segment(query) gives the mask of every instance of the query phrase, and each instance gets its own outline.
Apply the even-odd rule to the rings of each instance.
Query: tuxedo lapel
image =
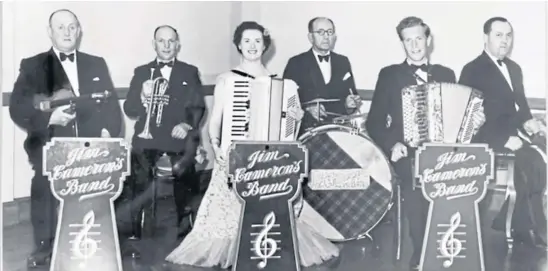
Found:
[[[330,53],[331,75],[331,79],[329,83],[338,81],[339,79],[342,83],[343,76],[342,72],[348,72],[345,70],[343,70],[341,57],[337,54],[333,52]]]
[[[60,89],[68,89],[72,91],[72,86],[62,66],[60,61],[51,48],[46,57],[43,67],[45,77],[46,81],[46,85],[50,93],[54,92]]]
[[[487,72],[494,75],[494,76],[498,77],[498,82],[493,84],[498,84],[501,88],[504,84],[506,91],[503,91],[508,94],[513,92],[513,86],[511,86],[504,76],[504,75],[500,69],[498,68],[496,63],[489,57],[485,51],[481,54],[481,58]],[[515,80],[512,75],[513,73],[510,69],[510,68],[507,64],[507,66],[510,76],[511,81],[514,82]],[[503,83],[498,83],[501,82]]]
[[[308,62],[309,74],[313,83],[314,87],[318,89],[321,88],[325,87],[325,81],[322,74],[313,51],[310,49],[308,53],[307,60]]]
[[[399,65],[400,72],[398,73],[402,75],[396,77],[396,79],[401,83],[398,85],[401,85],[405,87],[413,85],[417,85],[417,80],[414,76],[414,72],[409,66],[406,60],[404,60],[404,62]]]

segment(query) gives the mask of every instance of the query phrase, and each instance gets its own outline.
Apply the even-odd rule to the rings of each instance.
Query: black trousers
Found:
[[[515,152],[514,182],[516,193],[516,202],[512,220],[512,227],[514,231],[522,233],[533,230],[544,236],[547,230],[546,219],[543,204],[547,178],[546,169],[547,165],[537,151],[528,146],[525,146]],[[497,230],[504,230],[508,205],[508,201],[506,201],[503,206],[500,212],[495,218],[493,222],[493,228]]]
[[[169,156],[172,164],[176,161],[181,158],[182,153],[165,152],[157,150],[146,149],[146,150],[133,151],[131,155],[131,175],[126,179],[122,194],[116,201],[117,216],[122,225],[129,220],[131,224],[132,232],[139,231],[136,227],[140,226],[140,212],[149,207],[154,195],[152,194],[153,170],[158,159],[165,153]],[[174,177],[173,184],[173,192],[177,215],[178,224],[186,214],[185,209],[193,194],[197,193],[196,173],[193,164],[180,176]],[[125,229],[120,230],[125,231]]]
[[[410,238],[411,238],[413,251],[411,259],[411,264],[419,264],[420,259],[428,214],[429,203],[427,199],[425,199],[420,188],[413,188],[413,168],[414,160],[408,157],[414,157],[414,153],[407,157],[403,158],[392,164],[396,173],[401,180],[402,206],[402,214],[407,218]]]
[[[49,245],[52,245],[55,238],[56,225],[57,221],[57,212],[56,210],[59,203],[51,191],[50,187],[50,183],[47,177],[42,174],[42,161],[41,156],[34,155],[30,160],[35,174],[34,175],[31,181],[30,206],[30,210],[31,222],[33,230],[34,240],[36,245],[44,242]]]

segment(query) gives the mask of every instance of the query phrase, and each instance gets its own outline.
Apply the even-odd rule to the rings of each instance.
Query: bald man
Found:
[[[175,28],[166,25],[155,28],[152,44],[157,56],[154,60],[135,69],[127,98],[124,104],[124,110],[127,116],[136,120],[132,144],[132,173],[126,182],[128,185],[122,194],[122,198],[131,200],[138,205],[131,208],[132,233],[130,237],[141,238],[142,212],[146,221],[150,216],[145,204],[137,202],[141,195],[147,191],[153,178],[153,168],[160,158],[165,155],[171,160],[173,178],[173,191],[178,218],[178,222],[188,215],[185,208],[190,199],[192,190],[195,186],[194,167],[200,132],[199,126],[205,110],[205,104],[201,81],[197,67],[175,59],[180,49],[179,36]],[[150,115],[148,129],[152,138],[144,138],[139,135],[145,130],[147,122],[147,114],[151,96],[154,90],[153,81],[159,78],[168,79],[168,85],[164,92],[167,97],[160,114],[159,105],[152,106],[153,110]],[[130,248],[138,246],[125,246],[124,254],[139,258],[139,251]],[[189,230],[184,228],[180,234],[184,235]]]
[[[29,268],[44,265],[51,256],[56,226],[56,207],[58,202],[50,191],[50,184],[47,178],[42,175],[42,146],[53,137],[118,137],[121,131],[121,111],[115,91],[108,100],[98,104],[93,101],[86,104],[82,104],[72,113],[64,112],[69,106],[60,107],[51,112],[42,112],[33,107],[33,96],[40,95],[50,97],[60,91],[67,90],[76,96],[105,91],[113,91],[114,87],[108,71],[107,65],[104,59],[77,51],[77,46],[81,33],[80,23],[75,14],[68,10],[59,10],[52,13],[49,19],[48,33],[52,43],[52,49],[21,61],[19,75],[16,81],[10,100],[10,115],[13,121],[27,132],[27,138],[23,144],[35,174],[31,183],[31,218],[34,234],[36,249],[28,259]]]

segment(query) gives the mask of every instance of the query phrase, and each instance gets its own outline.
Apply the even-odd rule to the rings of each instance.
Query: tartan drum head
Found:
[[[299,217],[308,216],[318,222],[311,226],[321,234],[332,241],[343,241],[356,239],[366,236],[368,232],[378,224],[390,208],[393,190],[392,185],[392,171],[389,163],[379,147],[364,133],[359,132],[351,127],[331,124],[318,127],[302,135],[299,139],[307,148],[309,152],[309,176],[307,182],[303,183],[303,195],[304,201]]]

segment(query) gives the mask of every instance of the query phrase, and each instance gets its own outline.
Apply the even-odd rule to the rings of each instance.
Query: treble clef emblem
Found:
[[[456,231],[460,227],[465,226],[461,224],[461,217],[460,212],[457,212],[451,216],[450,221],[449,227],[442,237],[440,244],[440,251],[442,258],[449,258],[443,262],[443,266],[447,268],[451,266],[453,263],[454,258],[458,257],[462,249],[462,241],[455,237],[455,235],[461,233]]]
[[[98,248],[98,243],[99,242],[88,236],[95,234],[95,232],[91,231],[92,228],[100,225],[95,224],[95,216],[93,211],[89,211],[84,217],[81,225],[70,225],[73,226],[81,226],[81,231],[76,232],[76,236],[72,243],[72,250],[76,258],[86,260],[90,258],[97,252]]]
[[[256,265],[261,269],[265,268],[267,264],[268,259],[274,258],[274,255],[278,249],[278,245],[276,240],[269,237],[269,234],[276,234],[276,232],[271,232],[272,228],[280,225],[275,224],[276,217],[274,213],[270,212],[264,217],[262,226],[264,227],[257,236],[254,241],[254,253],[259,257],[255,257],[262,260]]]

